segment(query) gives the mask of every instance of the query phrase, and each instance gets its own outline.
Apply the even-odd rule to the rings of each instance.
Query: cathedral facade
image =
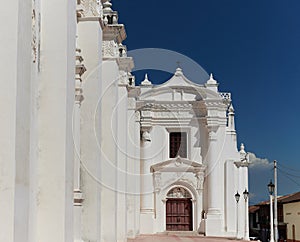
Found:
[[[218,83],[211,75],[205,84],[200,85],[185,77],[184,72],[179,66],[171,79],[159,85],[153,85],[147,74],[140,85],[135,85],[135,78],[131,72],[134,67],[134,61],[127,53],[127,48],[122,43],[126,36],[125,26],[118,21],[118,13],[114,11],[109,0],[51,0],[7,1],[7,8],[16,10],[1,14],[3,31],[1,38],[2,68],[1,108],[0,193],[0,227],[0,242],[84,242],[120,242],[141,235],[183,231],[187,233],[211,236],[248,238],[248,201],[242,198],[237,203],[234,195],[248,190],[248,158],[243,144],[238,151],[231,94],[219,91]]]

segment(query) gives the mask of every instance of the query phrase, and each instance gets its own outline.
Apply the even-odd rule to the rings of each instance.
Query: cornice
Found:
[[[115,40],[118,44],[125,40],[127,36],[126,34],[125,27],[123,24],[103,24],[102,28],[103,30],[103,41],[106,41]]]
[[[120,57],[116,59],[120,70],[121,70],[129,72],[134,68],[134,62],[132,57]]]

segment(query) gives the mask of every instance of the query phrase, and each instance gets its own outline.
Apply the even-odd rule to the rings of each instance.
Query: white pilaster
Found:
[[[152,233],[154,228],[153,227],[154,205],[154,199],[153,178],[150,172],[151,160],[152,153],[151,155],[151,142],[150,129],[142,131],[141,138],[141,211],[140,209],[141,215],[141,233],[143,234]]]
[[[139,229],[140,199],[140,167],[139,169],[140,161],[139,149],[140,145],[140,131],[139,122],[140,120],[138,111],[135,112],[135,101],[133,97],[129,97],[128,103],[127,120],[128,127],[127,132],[127,157],[127,198],[126,202],[127,206],[127,234],[128,238],[134,238],[137,234]]]
[[[38,188],[39,186],[38,197],[37,234],[37,241],[50,242],[54,241],[59,242],[73,242],[73,178],[74,174],[73,170],[74,156],[72,126],[72,114],[74,102],[75,56],[76,12],[76,2],[64,0],[54,0],[41,2],[41,13],[43,17],[43,21],[41,21],[42,34],[41,49],[41,67],[39,114],[38,112],[39,120],[39,147]],[[52,17],[55,12],[55,18]]]
[[[119,242],[124,241],[127,236],[127,208],[128,194],[126,190],[127,188],[128,176],[127,172],[128,160],[128,154],[127,152],[128,146],[127,142],[128,138],[128,134],[127,111],[128,106],[127,103],[127,90],[125,84],[120,85],[120,83],[118,87],[117,98],[117,104],[115,108],[113,117],[117,120],[117,132],[115,132],[116,136],[116,141],[117,158],[118,162],[117,171],[116,177],[117,177],[116,185],[117,199],[117,212],[118,216],[117,221],[117,241]]]
[[[84,84],[84,101],[81,105],[81,132],[80,136],[81,160],[81,189],[84,196],[82,215],[82,239],[89,241],[100,241],[101,233],[101,211],[100,207],[102,199],[101,196],[101,183],[100,168],[101,162],[100,158],[101,154],[101,148],[100,144],[101,138],[101,113],[98,104],[101,99],[102,85],[101,67],[102,61],[101,55],[102,53],[102,31],[99,22],[99,17],[96,10],[97,6],[96,1],[90,0],[92,2],[84,7],[88,6],[92,9],[84,9],[83,17],[79,19],[78,28],[78,45],[81,49],[81,54],[84,59],[84,64],[87,70],[82,76],[82,80]]]
[[[0,10],[1,30],[0,45],[0,53],[2,57],[0,61],[1,67],[1,87],[0,94],[1,125],[0,130],[1,134],[0,141],[1,146],[0,157],[0,224],[1,228],[0,237],[0,241],[28,241],[29,207],[29,202],[32,197],[30,194],[30,166],[32,163],[30,155],[31,141],[31,115],[32,110],[31,103],[31,96],[32,92],[31,85],[31,46],[32,36],[31,29],[32,7],[31,2],[16,1],[5,3],[5,8]]]
[[[199,171],[195,172],[195,175],[197,183],[196,190],[197,190],[196,205],[196,225],[195,230],[197,230],[199,232],[204,233],[205,231],[203,226],[202,225],[202,220],[203,202],[203,193],[204,173],[204,169],[203,171]]]
[[[82,228],[82,219],[81,221],[82,209],[83,195],[81,189],[81,163],[80,165],[81,157],[80,131],[81,117],[81,104],[84,98],[83,97],[82,83],[81,76],[86,70],[82,63],[83,59],[80,55],[80,49],[76,48],[76,67],[75,90],[75,100],[73,114],[73,128],[74,150],[74,241],[82,241],[82,236],[81,232]]]
[[[209,146],[207,157],[207,172],[208,194],[208,208],[206,224],[206,235],[211,236],[217,236],[221,235],[222,227],[221,208],[220,203],[223,200],[221,186],[223,186],[223,181],[220,182],[220,177],[221,177],[219,164],[218,163],[218,156],[217,135],[215,131],[210,130],[209,135]]]

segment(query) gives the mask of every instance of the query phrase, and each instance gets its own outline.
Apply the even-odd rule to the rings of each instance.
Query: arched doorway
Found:
[[[185,189],[181,187],[175,187],[169,191],[167,195],[166,210],[166,227],[167,231],[192,231],[193,229],[193,216],[192,218],[193,211],[192,200],[191,202],[192,197],[190,193]]]

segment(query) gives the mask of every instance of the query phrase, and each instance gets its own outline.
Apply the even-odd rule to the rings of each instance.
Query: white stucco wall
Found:
[[[294,239],[293,236],[293,224],[295,227],[295,239],[296,241],[300,241],[300,202],[293,202],[291,203],[283,204],[284,218],[284,222],[287,223],[287,239],[292,241]]]

